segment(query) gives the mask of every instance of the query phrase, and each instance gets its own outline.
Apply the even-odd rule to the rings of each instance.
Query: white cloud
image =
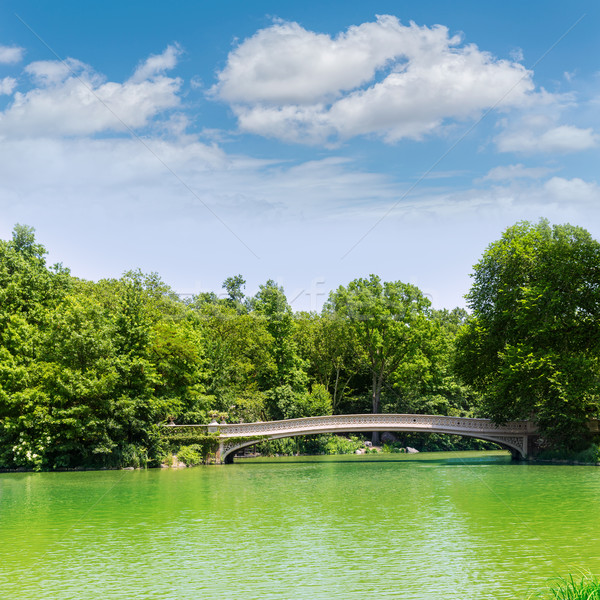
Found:
[[[600,187],[594,182],[587,182],[579,178],[567,179],[559,177],[553,177],[544,184],[544,190],[553,200],[563,203],[574,203],[595,204],[597,207],[600,202]]]
[[[512,60],[516,62],[522,62],[524,59],[524,54],[522,48],[516,47],[518,48],[514,48],[510,51],[509,55]]]
[[[544,215],[554,222],[571,222],[591,229],[600,221],[600,189],[594,182],[554,177],[540,182],[529,178],[478,189],[453,190],[421,185],[405,199],[401,198],[408,185],[381,173],[365,171],[358,162],[338,157],[303,162],[258,160],[245,156],[228,156],[218,146],[202,144],[188,134],[175,139],[144,138],[152,153],[136,140],[125,138],[87,138],[5,139],[0,146],[0,227],[8,237],[15,222],[36,226],[40,240],[51,250],[50,261],[62,261],[81,277],[113,277],[130,267],[158,272],[181,291],[198,292],[197,278],[211,282],[206,289],[218,290],[233,265],[256,285],[282,274],[288,292],[323,274],[331,288],[376,269],[386,279],[399,279],[422,285],[424,290],[441,289],[435,296],[439,306],[454,306],[468,289],[468,270],[489,242],[499,237],[503,228],[523,218],[535,221]],[[208,209],[207,205],[262,260],[258,261]],[[193,195],[156,159],[157,155],[193,190]],[[442,299],[443,289],[456,289],[455,299]],[[396,256],[412,256],[411,260],[398,263]],[[341,261],[340,256],[353,247],[348,259]],[[374,224],[376,230],[364,237]]]
[[[0,115],[0,135],[12,137],[77,136],[90,135],[106,131],[123,131],[129,128],[139,128],[147,125],[159,112],[178,106],[180,101],[178,94],[182,83],[180,79],[167,77],[160,73],[175,63],[176,56],[179,50],[171,45],[162,55],[152,56],[136,70],[132,78],[122,83],[106,81],[89,66],[74,59],[63,61],[40,61],[32,63],[25,68],[26,73],[31,77],[36,87],[25,93],[17,92],[12,102]]]
[[[84,75],[88,79],[95,77],[93,71],[89,66],[82,62],[72,58],[68,58],[63,61],[54,60],[42,61],[36,61],[27,65],[24,70],[31,78],[34,84],[41,87],[47,87],[62,83],[70,77],[78,75]],[[96,76],[96,84],[102,80]]]
[[[520,179],[539,179],[547,175],[551,172],[551,169],[544,167],[526,167],[522,164],[511,165],[499,166],[491,169],[482,179],[482,181],[502,181]]]
[[[405,185],[384,174],[365,171],[355,161],[338,157],[294,163],[228,155],[216,145],[202,144],[191,135],[175,139],[145,138],[151,152],[137,140],[125,138],[102,139],[70,138],[5,140],[0,146],[0,211],[14,213],[19,206],[28,207],[37,223],[37,212],[57,211],[61,213],[95,211],[112,220],[138,218],[176,220],[190,218],[206,220],[220,227],[204,205],[210,206],[220,217],[245,231],[250,223],[298,224],[311,220],[338,225],[338,221],[352,222],[360,229],[385,215],[387,220],[410,218],[421,222],[425,219],[496,214],[510,214],[515,221],[530,213],[551,216],[561,210],[579,208],[579,214],[587,214],[595,207],[600,208],[600,188],[596,183],[577,178],[552,177],[544,181],[541,170],[515,165],[493,169],[488,180],[499,182],[491,188],[454,190],[443,187],[421,185],[404,199]],[[193,194],[182,186],[182,181],[193,190]]]
[[[499,135],[496,140],[500,152],[541,153],[569,153],[587,150],[596,146],[598,142],[598,135],[590,128],[584,129],[569,125],[562,125],[539,131],[536,127],[526,128],[514,128]]]
[[[11,77],[6,77],[0,80],[0,95],[11,95],[14,90],[17,84],[17,80]]]
[[[229,55],[227,65],[218,76],[219,82],[212,90],[221,98],[229,102],[271,102],[277,104],[310,104],[335,96],[342,91],[350,90],[372,79],[377,69],[384,67],[395,58],[417,50],[418,46],[427,45],[432,46],[436,41],[436,30],[420,29],[416,26],[404,27],[394,17],[382,16],[375,22],[351,27],[333,39],[328,35],[308,31],[296,23],[280,22],[269,28],[261,30],[241,44]]]
[[[459,36],[450,36],[447,27],[404,26],[394,16],[379,16],[376,21],[352,27],[335,37],[308,31],[295,23],[281,22],[258,32],[231,52],[226,66],[218,75],[218,82],[211,90],[211,94],[231,104],[242,130],[292,141],[318,143],[334,138],[346,138],[357,135],[376,134],[392,142],[406,137],[416,139],[437,129],[445,120],[470,118],[491,107],[500,108],[531,105],[535,94],[532,73],[516,62],[500,60],[470,44],[462,45]]]
[[[182,51],[178,44],[168,45],[162,54],[156,55],[152,55],[141,64],[138,67],[131,78],[131,81],[138,83],[165,73],[165,71],[172,69],[176,66],[177,60]]]
[[[34,214],[55,210],[59,212],[98,210],[115,220],[132,218],[141,208],[148,219],[182,219],[194,214],[219,226],[204,205],[208,205],[226,220],[251,219],[256,222],[294,222],[304,217],[334,218],[349,209],[367,211],[371,202],[388,202],[396,196],[397,188],[387,176],[363,171],[345,159],[333,157],[296,164],[278,161],[259,160],[244,156],[228,156],[217,146],[200,143],[190,135],[177,139],[145,138],[146,147],[137,140],[129,138],[96,139],[80,138],[6,139],[0,146],[0,213],[27,207]]]
[[[20,47],[12,46],[6,46],[0,45],[0,64],[11,64],[16,63],[22,60],[24,49]]]

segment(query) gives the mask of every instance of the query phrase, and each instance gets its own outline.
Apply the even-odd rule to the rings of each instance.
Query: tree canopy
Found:
[[[331,294],[326,308],[339,318],[346,320],[353,332],[357,343],[364,353],[370,368],[372,412],[379,413],[381,406],[381,394],[385,381],[404,364],[412,362],[421,351],[431,331],[428,313],[430,302],[416,286],[399,282],[382,282],[378,276],[372,275],[367,279],[356,279],[349,283],[347,287],[341,286]],[[374,442],[378,442],[378,434],[374,432]]]
[[[157,465],[170,451],[160,426],[172,420],[180,424],[208,423],[215,413],[230,422],[268,420],[321,415],[378,412],[424,413],[463,416],[490,416],[497,421],[534,417],[548,441],[556,445],[571,446],[586,439],[586,419],[598,413],[600,363],[600,246],[583,228],[519,222],[489,247],[474,270],[474,284],[467,298],[472,315],[460,308],[434,310],[426,296],[414,285],[397,281],[383,282],[377,275],[357,279],[332,291],[321,313],[293,313],[282,286],[268,279],[253,296],[245,296],[245,279],[240,275],[224,278],[223,293],[204,292],[184,301],[156,273],[126,272],[120,278],[86,281],[75,277],[61,265],[48,266],[46,249],[36,241],[33,228],[18,224],[10,241],[0,241],[0,469],[41,469]]]
[[[474,284],[466,297],[473,316],[458,335],[457,367],[463,379],[483,394],[483,411],[498,422],[514,419],[535,418],[548,442],[569,448],[586,439],[586,420],[598,412],[600,397],[600,246],[585,229],[568,225],[550,225],[545,219],[536,224],[521,222],[507,229],[500,239],[490,245],[474,268]]]

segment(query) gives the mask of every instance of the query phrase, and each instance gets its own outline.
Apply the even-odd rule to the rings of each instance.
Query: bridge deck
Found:
[[[224,460],[232,453],[261,439],[271,439],[323,433],[339,433],[385,431],[423,432],[462,435],[492,441],[510,449],[525,457],[528,453],[528,438],[536,434],[536,427],[532,422],[526,421],[509,422],[503,425],[496,425],[488,419],[429,415],[405,414],[361,414],[357,415],[345,415],[310,417],[277,421],[234,424],[220,424],[213,422],[208,427],[209,432],[218,433],[221,441],[220,459]]]

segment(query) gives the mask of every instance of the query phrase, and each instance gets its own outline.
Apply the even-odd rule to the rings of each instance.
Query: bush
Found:
[[[147,452],[145,448],[141,448],[134,444],[124,444],[117,452],[118,464],[122,467],[146,468],[148,464],[149,460]]]
[[[387,443],[383,445],[382,450],[383,453],[402,453],[406,452],[405,447],[399,442],[390,442],[392,443]]]
[[[266,456],[293,456],[298,451],[296,446],[298,438],[281,438],[283,439],[266,440],[256,445],[257,452],[261,455]]]
[[[356,450],[363,447],[363,442],[356,436],[345,437],[329,434],[323,434],[319,435],[301,436],[293,438],[285,438],[265,441],[257,445],[257,450],[263,455],[271,456],[275,455],[286,456],[292,456],[298,453],[308,455],[319,455],[354,454]]]
[[[597,445],[593,445],[589,447],[589,448],[578,453],[576,460],[580,462],[591,463],[595,463],[600,462],[600,449]]]
[[[327,441],[325,445],[325,451],[327,455],[346,454],[354,454],[358,449],[363,447],[363,442],[353,435],[349,438],[333,435]]]
[[[590,463],[594,464],[600,461],[600,446],[593,444],[584,450],[577,452],[571,449],[559,448],[546,449],[540,452],[537,457],[542,460],[566,460],[576,462]]]
[[[188,446],[184,446],[180,448],[177,454],[178,459],[189,467],[199,465],[204,462],[203,449],[201,445],[197,444],[193,444]]]

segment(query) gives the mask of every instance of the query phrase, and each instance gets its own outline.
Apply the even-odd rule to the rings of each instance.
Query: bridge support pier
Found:
[[[526,460],[526,456],[525,458],[518,450],[511,448],[509,448],[509,449],[511,456],[512,461],[521,461]]]
[[[527,443],[526,450],[528,459],[533,459],[537,456],[540,451],[539,440],[540,442],[540,435],[530,434],[527,438]]]
[[[227,460],[227,456],[224,462],[222,458],[224,450],[224,443],[220,441],[219,447],[215,454],[215,464],[227,464]]]

